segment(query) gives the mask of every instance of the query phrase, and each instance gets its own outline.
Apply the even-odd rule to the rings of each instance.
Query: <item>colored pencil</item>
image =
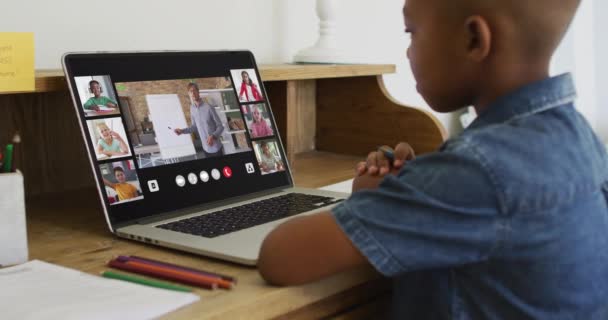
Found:
[[[14,145],[12,144],[7,144],[5,148],[4,159],[3,168],[3,172],[12,172],[12,167],[13,155]]]
[[[169,283],[148,279],[134,276],[110,271],[106,271],[101,274],[102,277],[120,280],[144,285],[159,288],[167,289],[176,291],[187,292],[192,292],[192,289],[186,287],[175,285]]]
[[[129,260],[125,262],[132,265],[150,270],[156,270],[165,272],[171,275],[179,275],[189,277],[196,279],[200,279],[206,281],[211,281],[216,283],[220,288],[227,289],[231,289],[234,285],[232,282],[224,280],[220,278],[194,273],[188,271],[180,270],[163,266],[154,265],[132,260]]]
[[[146,267],[150,267],[146,265],[143,267],[132,264],[121,262],[117,260],[113,259],[107,264],[111,267],[127,271],[174,281],[207,289],[211,289],[212,290],[218,288],[218,284],[215,282],[207,280],[193,278],[193,277],[175,274],[168,273],[163,270],[157,270]]]
[[[394,152],[391,148],[384,146],[382,146],[378,148],[378,151],[382,152],[384,156],[388,159],[391,164],[391,166],[394,160]]]
[[[194,273],[187,271],[179,270],[166,267],[162,266],[153,265],[131,260],[123,261],[116,259],[118,261],[124,263],[122,264],[130,265],[145,271],[155,272],[169,276],[175,276],[184,279],[199,280],[217,284],[220,288],[229,289],[233,288],[234,284],[228,281],[215,277],[208,276]],[[124,258],[124,256],[120,258]]]
[[[220,278],[230,282],[237,283],[237,279],[233,277],[202,270],[181,266],[165,262],[150,259],[137,256],[128,256],[129,259],[142,262],[156,265],[169,267],[181,270],[188,271],[201,274]]]

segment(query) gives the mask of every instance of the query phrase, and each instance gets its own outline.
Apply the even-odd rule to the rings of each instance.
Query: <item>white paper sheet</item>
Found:
[[[326,186],[319,188],[321,190],[331,191],[336,192],[351,193],[352,189],[353,178],[349,180],[343,181],[338,183]]]
[[[91,320],[104,319],[152,319],[199,300],[198,295],[145,286],[118,280],[108,279],[40,261],[34,260],[24,264],[0,270],[0,310],[2,319],[87,319]]]

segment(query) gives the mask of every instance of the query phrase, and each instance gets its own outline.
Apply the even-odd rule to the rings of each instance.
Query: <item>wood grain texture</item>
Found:
[[[401,105],[395,102],[387,95],[380,77],[371,76],[340,79],[323,79],[317,80],[317,150],[364,156],[371,151],[384,144],[392,146],[403,140],[411,144],[417,154],[422,154],[435,151],[447,137],[446,131],[436,118],[429,113],[418,109]]]
[[[178,251],[156,247],[114,237],[107,229],[95,190],[91,189],[83,189],[70,193],[46,195],[29,202],[27,216],[30,259],[38,259],[97,275],[107,269],[106,262],[119,255],[136,255],[234,276],[239,280],[235,289],[210,291],[196,288],[194,293],[202,297],[200,301],[167,315],[161,319],[311,319],[324,318],[351,307],[368,301],[388,291],[388,283],[368,268],[355,269],[306,285],[294,287],[275,287],[267,285],[259,275],[257,269],[224,262]]]
[[[293,170],[296,159],[295,155],[299,153],[311,151],[315,149],[316,115],[316,85],[315,80],[295,80],[291,81],[285,81],[269,82],[265,83],[268,96],[281,138],[290,164]]]
[[[295,166],[293,166],[295,185],[299,187],[304,187],[317,188],[347,180],[354,178],[355,174],[355,167],[358,162],[364,160],[364,157],[344,155],[327,152],[312,151],[298,154],[295,157]]]
[[[287,139],[287,153],[291,164],[294,165],[295,155],[299,153],[315,150],[316,109],[316,85],[315,80],[293,80],[287,82],[287,121],[286,125]]]
[[[287,98],[287,81],[277,81],[275,82],[270,82],[264,83],[267,92],[268,100],[270,103],[276,124],[282,141],[285,147],[287,144]]]
[[[259,70],[263,81],[275,81],[298,80],[360,76],[378,75],[390,73],[394,73],[396,69],[395,65],[388,64],[366,65],[342,65],[314,64],[268,64],[259,66]],[[35,93],[62,91],[68,90],[63,70],[59,69],[43,69],[35,71]],[[0,95],[7,94],[21,93],[23,92],[0,92]]]
[[[314,79],[352,77],[375,75],[394,73],[396,69],[395,65],[389,64],[358,64],[354,65],[342,64],[279,64],[277,65],[260,65],[260,71],[263,81],[307,80]]]
[[[19,131],[21,138],[21,142],[15,149],[15,165],[23,172],[25,188],[27,197],[47,192],[62,191],[90,186],[94,183],[89,163],[85,151],[84,144],[80,131],[74,108],[67,92],[48,92],[50,93],[0,95],[0,110],[3,115],[0,119],[0,145],[8,143],[15,131]]]

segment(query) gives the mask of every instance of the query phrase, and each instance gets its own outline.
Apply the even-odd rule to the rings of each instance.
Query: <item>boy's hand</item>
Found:
[[[359,163],[356,168],[357,176],[360,176],[366,174],[383,176],[391,172],[398,172],[407,161],[415,159],[415,154],[413,148],[408,143],[402,142],[395,147],[393,154],[394,154],[394,159],[392,165],[389,159],[385,156],[383,152],[377,151],[370,152],[367,158],[367,160]],[[381,148],[389,148],[384,146]]]
[[[352,188],[352,193],[362,190],[367,189],[377,189],[384,177],[379,175],[363,174],[365,175],[360,175],[356,177],[353,181]]]

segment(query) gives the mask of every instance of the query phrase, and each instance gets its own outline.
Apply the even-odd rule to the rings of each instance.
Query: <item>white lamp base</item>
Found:
[[[333,64],[338,64],[359,63],[353,57],[348,55],[346,51],[333,48],[311,47],[306,49],[299,51],[294,58],[294,62],[299,63],[310,63]]]
[[[317,14],[320,20],[319,27],[319,38],[315,45],[311,47],[302,50],[297,53],[294,58],[294,62],[299,63],[313,63],[336,64],[363,63],[361,57],[355,57],[352,55],[358,51],[345,49],[337,35],[337,27],[336,23],[339,10],[339,5],[342,0],[316,0],[316,8]]]

